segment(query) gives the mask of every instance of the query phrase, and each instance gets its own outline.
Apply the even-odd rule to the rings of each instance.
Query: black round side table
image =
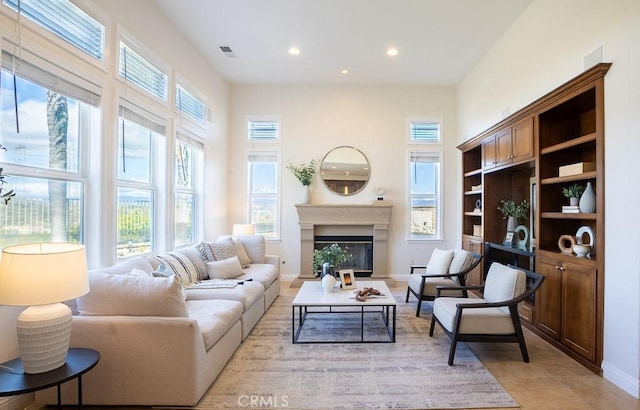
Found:
[[[61,407],[61,385],[70,380],[78,378],[78,407],[82,408],[82,375],[92,369],[98,362],[100,358],[100,354],[95,350],[86,348],[70,348],[67,357],[65,365],[57,369],[48,372],[37,374],[25,374],[20,357],[0,364],[0,397],[18,395],[33,392],[55,386],[57,386],[57,399],[58,407]]]

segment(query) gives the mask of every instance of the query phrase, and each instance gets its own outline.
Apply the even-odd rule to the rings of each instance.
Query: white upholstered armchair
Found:
[[[453,363],[457,342],[498,342],[519,343],[524,362],[529,362],[529,358],[517,308],[520,303],[535,293],[544,280],[544,276],[537,273],[507,266],[494,262],[489,269],[484,287],[467,287],[467,289],[484,289],[483,299],[473,298],[437,297],[434,303],[429,335],[433,337],[435,322],[439,324],[451,340],[450,352],[448,362],[449,366]],[[534,279],[527,288],[527,277]],[[451,289],[440,287],[438,292]]]
[[[464,286],[468,273],[472,270],[480,263],[482,256],[462,249],[443,250],[435,248],[427,265],[411,265],[411,267],[405,303],[409,301],[409,297],[412,293],[418,300],[416,316],[420,315],[422,305],[422,301],[433,301],[436,297],[436,288],[439,286]],[[467,290],[461,290],[445,291],[442,295],[467,297]],[[425,272],[421,274],[416,273],[416,270],[423,270],[424,268]]]

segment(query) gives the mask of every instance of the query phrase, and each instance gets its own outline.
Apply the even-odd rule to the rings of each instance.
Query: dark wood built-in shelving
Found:
[[[610,63],[600,63],[458,147],[462,152],[463,248],[477,252],[487,252],[485,245],[491,243],[490,249],[500,249],[506,230],[506,224],[497,208],[501,200],[512,199],[518,203],[524,200],[535,202],[530,217],[519,221],[530,228],[536,246],[522,253],[532,254],[532,268],[547,278],[533,300],[524,304],[521,315],[530,329],[596,373],[601,374],[603,346],[604,267],[604,78]],[[563,188],[573,184],[585,185],[590,182],[596,194],[596,213],[563,213],[561,208],[569,202],[562,193]],[[560,252],[558,242],[561,235],[575,235],[580,228],[586,226],[594,233],[594,246],[588,258]],[[573,175],[560,176],[560,168],[578,163],[595,163],[595,169]],[[488,265],[483,265],[479,273],[470,274],[469,283],[476,285],[482,284]],[[481,212],[473,212],[478,198],[482,203]],[[491,263],[486,254],[483,264]]]

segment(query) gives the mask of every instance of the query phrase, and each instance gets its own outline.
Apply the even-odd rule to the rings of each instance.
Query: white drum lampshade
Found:
[[[251,224],[234,224],[233,226],[232,235],[234,236],[251,235],[255,235],[255,225]]]
[[[34,374],[43,373],[60,367],[65,364],[70,341],[72,316],[70,308],[60,302],[70,300],[88,293],[89,289],[85,248],[81,244],[59,243],[33,243],[6,247],[2,251],[0,262],[0,304],[14,306],[30,306],[19,315],[17,322],[18,345],[25,373]]]

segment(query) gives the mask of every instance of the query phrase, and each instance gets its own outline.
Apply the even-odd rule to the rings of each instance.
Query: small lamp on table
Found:
[[[61,302],[73,299],[89,292],[85,247],[79,244],[63,243],[34,243],[4,247],[0,261],[0,304],[14,306],[30,306],[18,316],[17,325],[18,345],[25,373],[36,374],[47,372],[59,368],[65,364],[70,341],[72,317],[71,309]]]
[[[233,225],[232,234],[234,236],[248,236],[255,235],[255,225],[253,224],[235,224]]]

